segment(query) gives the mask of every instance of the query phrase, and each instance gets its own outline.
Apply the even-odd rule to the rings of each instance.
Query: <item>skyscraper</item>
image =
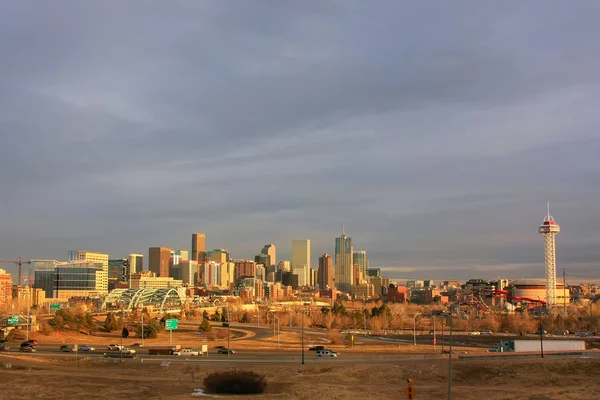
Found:
[[[318,278],[318,284],[320,289],[325,289],[333,287],[333,265],[331,256],[327,254],[323,254],[319,259]]]
[[[102,292],[108,292],[108,254],[90,252],[86,251],[79,250],[77,251],[69,251],[69,261],[87,261],[93,263],[98,263],[102,264],[102,269],[98,275],[97,279],[98,283],[98,286]]]
[[[130,275],[138,272],[142,272],[143,270],[143,255],[139,254],[129,254]]]
[[[261,251],[261,254],[265,254],[270,256],[270,265],[265,265],[265,267],[273,266],[277,264],[276,259],[276,248],[274,244],[266,244]]]
[[[169,271],[171,256],[171,249],[167,248],[159,247],[150,247],[149,250],[149,271],[155,273],[159,277],[169,277]]]
[[[353,254],[352,239],[343,233],[340,238],[336,238],[335,255],[335,288],[343,292],[347,293],[351,291],[352,284],[354,283],[353,274]]]
[[[310,239],[294,239],[292,242],[292,259],[291,264],[292,270],[295,274],[299,275],[298,280],[300,286],[306,285],[310,285],[310,270],[311,266],[310,261]]]
[[[362,250],[355,251],[353,254],[353,263],[360,265],[359,269],[363,276],[364,277],[368,276],[367,275],[367,271],[369,267],[367,255],[367,253],[365,249],[360,249]]]
[[[194,233],[192,236],[192,260],[195,261],[201,262],[205,261],[206,245],[206,238],[205,234],[201,233]]]

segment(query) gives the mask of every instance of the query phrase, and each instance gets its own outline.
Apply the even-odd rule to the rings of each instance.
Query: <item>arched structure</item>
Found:
[[[115,289],[106,297],[102,305],[102,310],[113,311],[131,311],[142,306],[150,308],[155,312],[164,313],[178,313],[182,311],[183,307],[183,303],[176,289],[172,288],[151,289],[143,288],[141,289]]]

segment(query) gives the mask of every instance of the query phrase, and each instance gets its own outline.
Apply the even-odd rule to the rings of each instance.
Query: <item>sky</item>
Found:
[[[344,229],[357,249],[367,248],[371,266],[396,279],[443,279],[544,277],[543,238],[536,232],[546,213],[547,200],[562,232],[557,236],[558,276],[564,267],[570,279],[600,281],[600,74],[600,3],[592,1],[362,1],[358,0],[278,1],[38,1],[2,3],[0,23],[0,259],[66,259],[69,250],[84,249],[124,257],[131,253],[146,254],[152,245],[190,250],[192,232],[206,233],[208,248],[226,248],[234,258],[253,258],[267,242],[277,245],[278,259],[290,259],[292,238],[311,238],[313,269],[321,253],[334,254],[334,239]],[[15,271],[13,264],[0,264],[0,268]]]

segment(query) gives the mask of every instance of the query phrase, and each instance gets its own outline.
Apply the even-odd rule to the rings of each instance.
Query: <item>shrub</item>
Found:
[[[211,393],[226,394],[258,394],[263,393],[266,389],[267,383],[264,375],[261,375],[252,371],[234,370],[229,371],[215,372],[208,375],[204,380],[204,386],[207,392]]]
[[[211,325],[207,319],[204,319],[200,325],[199,327],[200,331],[205,332],[209,332],[212,330],[212,326]]]

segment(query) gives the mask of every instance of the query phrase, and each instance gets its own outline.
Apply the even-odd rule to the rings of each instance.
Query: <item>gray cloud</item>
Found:
[[[599,6],[589,2],[566,3],[550,1],[507,4],[365,2],[364,1],[240,2],[234,6],[220,2],[35,2],[6,4],[0,17],[0,49],[5,56],[0,64],[0,219],[0,258],[65,258],[68,249],[87,248],[121,256],[157,245],[188,249],[191,232],[206,231],[210,247],[227,247],[236,257],[251,257],[266,243],[276,243],[281,257],[288,257],[292,237],[311,237],[314,257],[324,252],[333,253],[334,238],[344,225],[358,248],[368,248],[373,265],[387,268],[392,276],[434,278],[513,275],[525,264],[533,277],[542,274],[541,238],[535,233],[549,199],[563,231],[559,236],[559,265],[592,279],[600,257],[597,204],[600,174],[598,121],[600,57],[597,50]]]

